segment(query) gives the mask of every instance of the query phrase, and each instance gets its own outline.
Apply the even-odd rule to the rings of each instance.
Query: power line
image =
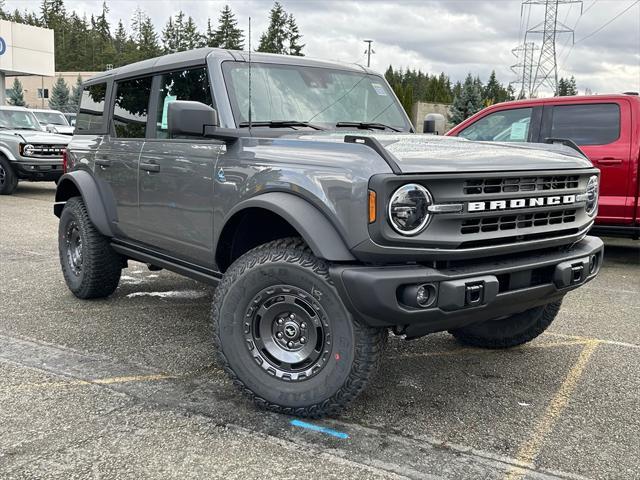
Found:
[[[578,40],[574,44],[579,43],[593,36],[598,33],[610,24],[629,10],[640,3],[640,0],[636,0],[626,8],[620,12],[600,27],[594,31]]]

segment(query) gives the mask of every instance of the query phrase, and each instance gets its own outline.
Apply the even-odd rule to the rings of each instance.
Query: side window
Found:
[[[578,146],[593,145],[603,145],[611,143],[617,140],[620,134],[620,109],[616,103],[610,104],[590,104],[554,106],[553,111],[551,134],[551,138],[560,138],[573,140]]]
[[[167,113],[169,103],[176,100],[187,100],[200,102],[213,107],[211,92],[207,71],[205,67],[191,69],[172,72],[161,74],[158,106],[156,114],[156,138],[168,138],[167,125]]]
[[[107,86],[105,82],[83,87],[78,114],[76,118],[76,131],[102,131],[104,126],[104,112]]]
[[[471,140],[484,141],[519,142],[524,142],[528,141],[530,123],[532,114],[532,108],[522,108],[518,109],[505,110],[492,113],[480,119],[459,133],[458,136]]]
[[[152,76],[142,78],[120,81],[115,84],[116,92],[113,115],[113,120],[116,137],[121,138],[144,138],[145,134],[148,112],[149,99],[151,90]]]

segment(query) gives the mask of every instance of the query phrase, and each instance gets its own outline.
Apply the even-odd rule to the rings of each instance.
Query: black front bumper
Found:
[[[408,337],[457,328],[470,324],[520,312],[561,299],[566,293],[593,279],[597,274],[603,260],[603,242],[597,237],[587,237],[569,248],[544,251],[498,259],[492,259],[463,262],[462,266],[439,269],[415,265],[391,266],[360,266],[334,265],[329,271],[343,301],[352,314],[367,324],[377,327],[399,326]],[[432,295],[432,304],[426,308],[411,306],[407,300],[418,285],[429,285]]]
[[[22,161],[18,162],[12,162],[12,165],[19,179],[23,180],[38,181],[56,181],[63,175],[63,167],[61,158],[47,161],[38,161],[26,162]]]

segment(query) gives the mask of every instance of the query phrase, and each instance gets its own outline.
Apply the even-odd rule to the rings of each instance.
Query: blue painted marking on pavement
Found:
[[[290,422],[293,426],[304,428],[306,429],[323,433],[342,439],[348,439],[349,435],[346,433],[334,430],[330,428],[316,425],[299,420],[295,419]]]

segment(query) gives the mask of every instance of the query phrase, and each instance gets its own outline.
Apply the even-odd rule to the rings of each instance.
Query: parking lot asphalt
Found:
[[[131,261],[115,294],[107,300],[79,301],[66,288],[60,270],[57,252],[57,220],[51,212],[55,185],[21,183],[13,197],[0,197],[0,478],[355,478],[640,478],[640,241],[606,239],[605,263],[597,279],[566,297],[561,312],[547,333],[527,345],[506,351],[489,351],[463,347],[445,333],[409,342],[392,336],[378,377],[356,402],[339,417],[308,422],[322,431],[291,424],[292,418],[258,410],[238,393],[214,362],[209,313],[213,289],[165,271],[151,272],[143,265]]]

